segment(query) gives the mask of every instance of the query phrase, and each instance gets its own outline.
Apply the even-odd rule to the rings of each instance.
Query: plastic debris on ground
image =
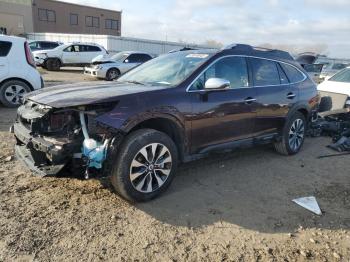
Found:
[[[315,197],[311,196],[309,197],[304,197],[292,200],[295,203],[312,212],[316,214],[317,215],[322,215],[322,212]]]

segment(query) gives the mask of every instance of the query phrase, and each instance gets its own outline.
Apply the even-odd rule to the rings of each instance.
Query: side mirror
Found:
[[[207,80],[205,84],[205,89],[210,90],[218,90],[227,89],[231,87],[230,81],[226,80],[227,79],[217,78],[211,78]]]
[[[129,63],[129,60],[127,59],[123,61],[125,62],[123,63]]]

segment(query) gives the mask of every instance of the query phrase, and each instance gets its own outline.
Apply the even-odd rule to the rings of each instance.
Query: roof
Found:
[[[244,44],[232,44],[222,49],[223,53],[225,51],[232,52],[238,54],[246,55],[255,56],[273,59],[291,60],[294,61],[294,59],[288,52],[276,49],[271,49],[259,47],[256,47]]]
[[[5,41],[21,41],[25,42],[27,40],[24,38],[15,36],[1,35],[0,33],[0,40]]]

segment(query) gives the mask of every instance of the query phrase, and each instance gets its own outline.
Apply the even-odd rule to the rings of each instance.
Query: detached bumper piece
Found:
[[[65,166],[65,164],[57,165],[46,165],[40,164],[42,165],[36,165],[36,163],[33,157],[33,152],[23,145],[22,146],[16,145],[15,148],[16,157],[23,163],[33,172],[39,176],[56,176]]]
[[[31,170],[36,174],[40,176],[55,176],[64,168],[71,158],[72,153],[77,146],[73,143],[64,144],[60,143],[60,145],[47,141],[44,137],[32,136],[31,132],[27,129],[20,123],[15,123],[13,127],[13,131],[17,141],[17,144],[15,148],[15,152],[18,159],[22,162]]]

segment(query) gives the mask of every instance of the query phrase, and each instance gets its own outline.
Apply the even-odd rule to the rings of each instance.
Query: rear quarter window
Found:
[[[303,81],[305,77],[299,70],[292,66],[284,63],[280,63],[280,64],[287,76],[290,82],[290,83],[294,83],[298,82]]]
[[[0,57],[6,57],[10,51],[12,46],[12,43],[10,42],[4,41],[0,41]]]

